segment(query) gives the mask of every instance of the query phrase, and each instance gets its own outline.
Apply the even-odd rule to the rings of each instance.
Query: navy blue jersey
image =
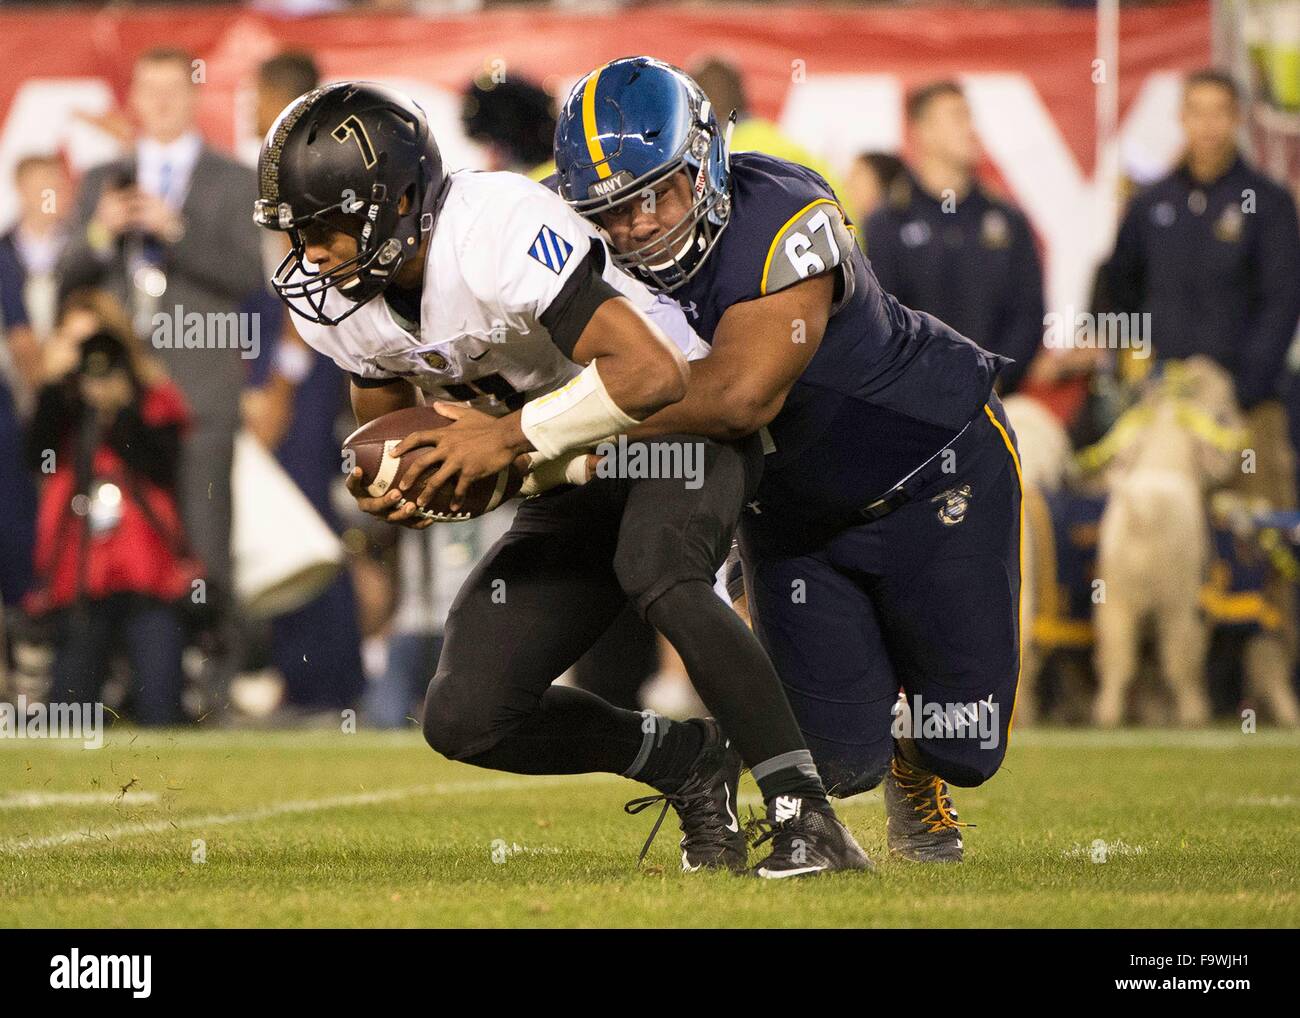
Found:
[[[1276,396],[1300,312],[1300,235],[1295,204],[1285,189],[1238,158],[1217,180],[1207,183],[1193,179],[1185,163],[1134,198],[1122,222],[1113,254],[1103,270],[1117,311],[1149,314],[1150,335],[1156,359],[1210,355],[1235,377],[1238,399],[1247,407]]]
[[[739,152],[731,158],[732,217],[696,276],[674,293],[702,338],[709,343],[728,307],[762,297],[828,270],[838,272],[834,310],[818,349],[768,429],[774,449],[767,456],[758,499],[760,512],[770,507],[811,519],[837,516],[868,504],[941,449],[981,410],[1006,359],[987,352],[930,315],[905,308],[883,290],[850,233],[852,227],[829,186],[817,173],[791,162],[755,152]]]

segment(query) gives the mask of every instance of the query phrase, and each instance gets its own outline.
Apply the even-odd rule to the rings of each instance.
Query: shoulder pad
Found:
[[[824,198],[812,201],[787,221],[773,240],[768,251],[760,283],[760,294],[765,295],[778,292],[805,279],[822,273],[839,265],[851,256],[854,244],[840,208],[832,199]]]

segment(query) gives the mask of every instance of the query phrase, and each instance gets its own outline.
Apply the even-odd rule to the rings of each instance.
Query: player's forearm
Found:
[[[595,362],[603,385],[611,400],[630,417],[641,420],[682,398],[687,390],[690,368],[679,350],[666,344],[655,350],[653,357],[633,356],[621,352],[597,358]]]
[[[785,392],[768,393],[756,386],[738,381],[735,370],[729,368],[720,358],[709,357],[692,362],[690,380],[685,397],[654,414],[628,432],[630,438],[643,439],[667,434],[686,433],[722,440],[734,440],[753,433],[771,421],[784,402]]]
[[[549,460],[571,451],[586,448],[612,435],[627,434],[641,419],[680,398],[686,390],[685,363],[669,358],[669,370],[659,372],[661,379],[646,381],[647,368],[638,373],[620,354],[595,357],[581,373],[563,387],[527,403],[520,413],[499,422],[504,431],[503,443],[514,452],[535,450]],[[612,386],[605,385],[607,375],[615,380]]]
[[[397,380],[393,384],[376,387],[362,387],[352,383],[351,388],[351,403],[358,426],[362,426],[388,413],[417,405],[417,394],[414,386],[404,380]]]
[[[636,310],[624,297],[605,301],[595,310],[569,355],[576,363],[596,366],[601,390],[624,415],[640,420],[683,397],[691,370],[681,352],[650,319]]]

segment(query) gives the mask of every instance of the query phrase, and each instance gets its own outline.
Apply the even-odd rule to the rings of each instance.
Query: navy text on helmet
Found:
[[[726,141],[709,101],[697,84],[681,70],[647,56],[618,59],[590,73],[577,83],[562,108],[556,127],[555,155],[560,195],[576,210],[600,226],[599,213],[625,201],[643,198],[655,184],[678,172],[687,172],[692,188],[692,204],[682,220],[637,249],[613,253],[614,262],[660,293],[679,288],[700,268],[730,217],[729,171]]]

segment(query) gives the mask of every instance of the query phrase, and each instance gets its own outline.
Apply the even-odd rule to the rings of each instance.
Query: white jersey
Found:
[[[603,279],[651,319],[692,360],[708,353],[675,301],[652,294],[643,284],[615,268],[596,229],[540,184],[516,174],[461,171],[451,175],[448,192],[429,239],[418,324],[401,319],[380,295],[333,327],[311,323],[294,314],[294,323],[305,342],[333,360],[340,368],[363,379],[405,378],[433,398],[468,404],[499,416],[567,383],[581,370],[553,341],[541,319],[594,244],[604,256]],[[323,306],[331,316],[347,309],[346,297],[330,290]]]

